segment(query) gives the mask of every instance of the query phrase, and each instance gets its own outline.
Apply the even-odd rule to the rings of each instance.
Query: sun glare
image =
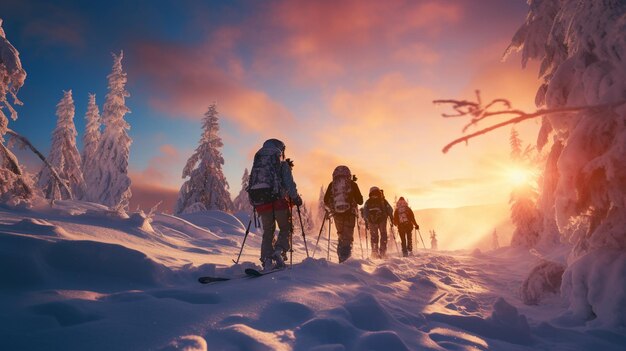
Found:
[[[508,171],[508,176],[509,180],[512,184],[517,186],[520,185],[527,183],[531,178],[531,172],[527,170],[519,168],[513,168]]]

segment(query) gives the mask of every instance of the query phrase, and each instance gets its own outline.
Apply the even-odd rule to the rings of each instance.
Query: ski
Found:
[[[249,268],[245,269],[245,273],[250,277],[261,277],[261,276],[277,272],[282,271],[285,269],[286,269],[286,267],[284,268],[279,268],[275,269],[265,272],[260,271],[252,268]]]
[[[218,282],[227,281],[235,279],[249,278],[253,278],[277,272],[284,270],[286,268],[280,268],[265,272],[260,271],[252,268],[246,268],[245,271],[246,276],[229,278],[225,277],[205,276],[198,278],[198,282],[202,284],[208,284]]]
[[[205,276],[198,278],[198,280],[201,284],[207,284],[215,282],[226,281],[231,280],[231,278],[219,277],[208,276]]]

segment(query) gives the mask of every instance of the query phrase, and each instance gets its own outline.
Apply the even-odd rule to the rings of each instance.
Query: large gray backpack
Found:
[[[352,186],[351,173],[348,167],[344,166],[337,166],[333,172],[332,191],[332,197],[333,213],[344,213],[350,210],[352,206],[350,196]]]
[[[280,198],[281,194],[281,183],[280,172],[282,151],[276,147],[264,145],[255,155],[252,168],[250,172],[249,184],[247,190],[250,202],[254,206],[272,202]]]

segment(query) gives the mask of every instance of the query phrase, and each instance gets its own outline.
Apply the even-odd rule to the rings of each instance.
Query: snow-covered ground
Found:
[[[215,211],[176,217],[157,213],[151,222],[140,215],[121,216],[97,205],[62,200],[51,207],[34,210],[0,209],[0,270],[3,281],[0,285],[0,350],[383,350],[626,350],[626,332],[622,330],[594,329],[588,326],[567,326],[558,322],[566,307],[563,298],[553,295],[535,307],[521,304],[519,288],[525,275],[537,261],[529,253],[506,248],[488,252],[471,251],[439,252],[419,250],[416,257],[381,260],[362,259],[358,239],[351,259],[340,266],[331,246],[330,262],[326,260],[327,240],[322,238],[315,258],[306,259],[301,233],[294,235],[295,249],[292,268],[259,278],[244,278],[243,269],[257,264],[261,237],[254,231],[248,236],[240,265],[234,265],[249,218],[244,215],[239,218]],[[202,286],[196,279],[205,275],[238,278]],[[306,234],[311,254],[318,231]],[[391,256],[396,256],[391,243]]]

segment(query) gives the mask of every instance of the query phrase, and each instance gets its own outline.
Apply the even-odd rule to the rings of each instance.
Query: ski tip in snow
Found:
[[[245,272],[248,276],[252,276],[256,277],[264,275],[263,274],[263,273],[255,269],[251,268],[247,268],[246,267]]]
[[[206,284],[214,282],[231,280],[229,279],[231,278],[218,277],[204,276],[206,277],[202,277],[198,278],[198,281],[202,284]]]

